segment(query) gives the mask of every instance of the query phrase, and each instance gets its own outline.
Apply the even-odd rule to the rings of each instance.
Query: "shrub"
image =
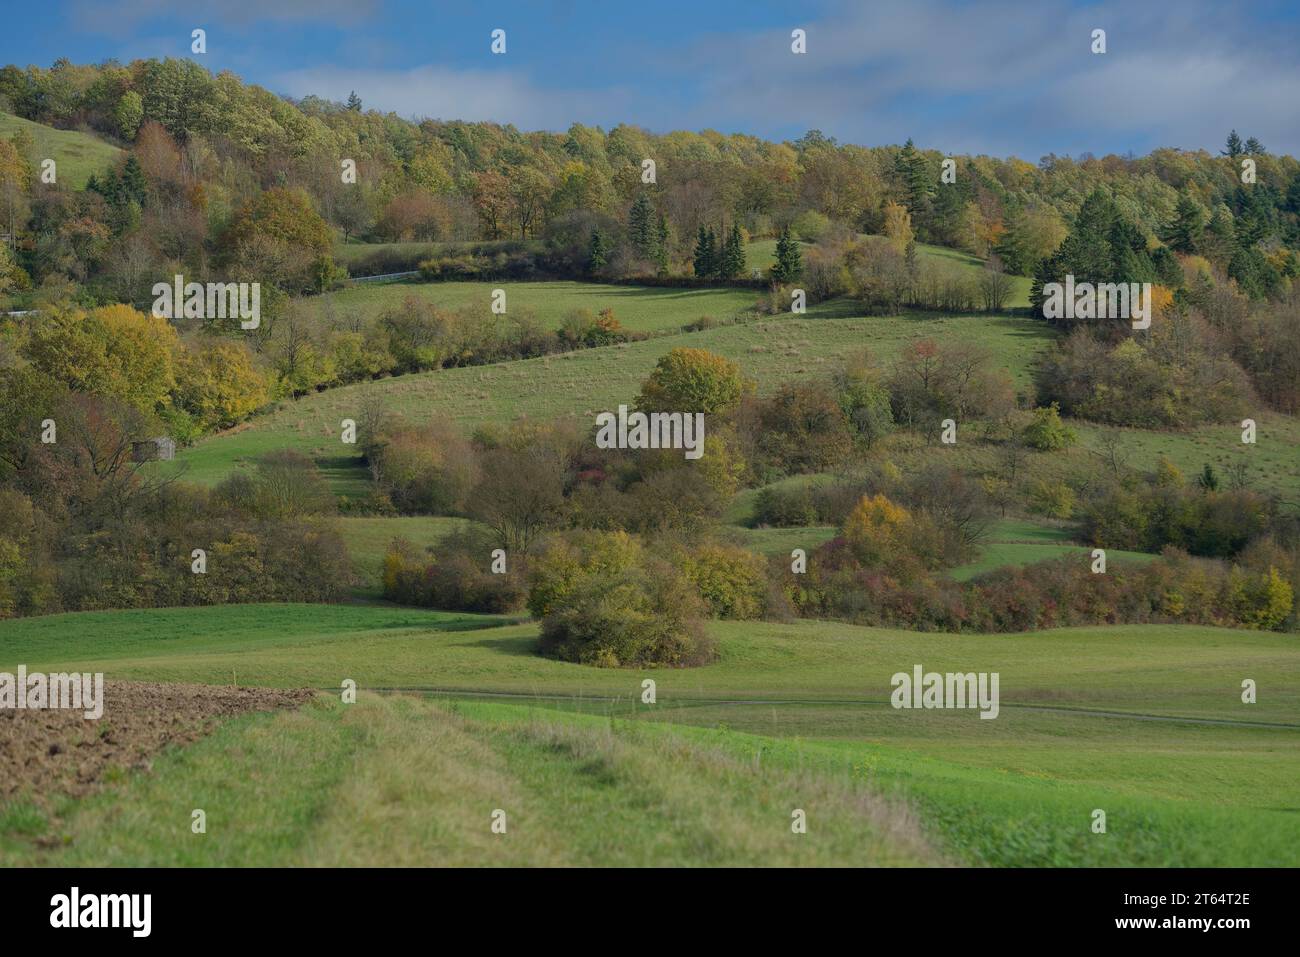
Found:
[[[704,600],[712,617],[728,619],[756,619],[762,617],[766,603],[767,583],[764,561],[760,556],[738,547],[710,543],[678,553],[676,563]]]
[[[526,560],[521,556],[508,556],[505,574],[492,572],[492,542],[480,532],[469,531],[448,536],[422,556],[410,543],[400,539],[393,542],[384,560],[382,584],[384,597],[400,603],[441,609],[496,614],[515,612],[522,609],[526,596]]]
[[[754,511],[754,522],[755,526],[799,527],[817,524],[819,516],[814,500],[813,491],[810,486],[802,484],[795,487],[770,486],[762,488],[756,497]]]
[[[434,419],[423,428],[396,426],[369,440],[365,446],[366,457],[376,483],[397,509],[407,514],[462,514],[478,474],[477,463],[473,448],[456,427],[446,420]]]
[[[789,474],[825,471],[842,464],[852,451],[853,439],[849,421],[836,396],[826,384],[815,382],[782,386],[769,400],[760,400],[758,411],[758,453],[764,467]]]
[[[691,584],[678,569],[647,554],[638,541],[621,532],[585,532],[554,541],[531,566],[528,608],[542,622],[541,653],[569,661],[605,667],[685,666],[702,664],[716,657],[716,650],[701,626],[702,604]]]
[[[1053,402],[1049,407],[1033,409],[1031,422],[1022,429],[1021,436],[1026,445],[1038,451],[1047,452],[1063,450],[1077,443],[1077,432],[1063,423],[1059,416],[1059,403]]]
[[[1037,512],[1051,518],[1064,519],[1071,517],[1076,506],[1076,496],[1073,490],[1063,482],[1050,482],[1039,479],[1030,484],[1029,495],[1031,507]]]

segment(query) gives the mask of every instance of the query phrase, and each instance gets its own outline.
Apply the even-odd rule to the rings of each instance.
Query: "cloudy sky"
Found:
[[[1300,153],[1300,4],[1289,2],[1114,2],[1087,4],[1058,0],[977,3],[960,0],[835,0],[799,3],[762,0],[526,0],[516,3],[385,0],[54,0],[40,4],[4,2],[0,63],[49,65],[63,55],[77,62],[190,55],[190,30],[206,29],[208,52],[195,58],[214,71],[229,69],[278,93],[343,99],[354,89],[367,105],[408,116],[509,122],[526,129],[563,129],[575,121],[608,127],[627,121],[658,131],[709,128],[782,139],[816,128],[842,141],[874,145],[913,139],[923,147],[1037,159],[1047,153],[1144,153],[1157,146],[1219,149],[1230,127],[1278,152]],[[493,29],[506,31],[506,54],[494,56],[489,46]],[[807,54],[791,53],[791,30],[806,30]],[[1094,29],[1106,30],[1106,53],[1091,52]]]

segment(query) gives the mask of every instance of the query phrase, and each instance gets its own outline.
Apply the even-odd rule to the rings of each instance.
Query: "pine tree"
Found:
[[[734,223],[723,250],[718,274],[725,279],[733,279],[742,274],[746,264],[745,246],[739,225]]]
[[[906,193],[906,205],[914,217],[924,212],[929,195],[931,185],[924,157],[914,147],[913,142],[909,137],[895,162],[895,171]]]
[[[356,112],[360,112],[362,108],[362,101],[355,91],[351,91],[347,101],[347,108],[352,111]]]
[[[707,229],[701,224],[699,231],[694,256],[695,275],[699,278],[709,278],[716,274],[718,267],[716,252],[716,238],[711,228]]]
[[[1222,153],[1232,158],[1236,158],[1242,154],[1243,150],[1242,140],[1234,129],[1230,133],[1227,139],[1226,148]]]
[[[659,217],[655,237],[654,260],[656,264],[658,275],[663,276],[668,274],[670,262],[670,236],[669,227],[665,215],[661,213]]]
[[[1180,196],[1175,213],[1175,220],[1168,228],[1163,240],[1175,251],[1188,254],[1196,251],[1205,225],[1200,205],[1189,195],[1185,193]]]
[[[141,167],[135,156],[130,155],[123,168],[120,185],[120,196],[123,201],[133,200],[143,207],[145,202],[147,183]]]
[[[629,212],[629,237],[634,248],[639,255],[648,259],[653,258],[655,236],[653,218],[653,208],[643,193],[634,202]]]
[[[593,229],[589,246],[587,266],[589,272],[595,273],[608,264],[610,249],[609,245],[599,229]]]
[[[791,238],[788,226],[782,232],[778,240],[776,248],[776,262],[771,269],[771,276],[774,281],[781,284],[793,281],[799,277],[802,271],[802,261],[797,242]]]
[[[1221,205],[1215,211],[1210,221],[1204,229],[1197,246],[1197,251],[1215,264],[1224,266],[1231,260],[1237,249],[1237,242],[1231,214]]]
[[[1254,155],[1266,155],[1266,151],[1261,142],[1256,138],[1252,136],[1246,140],[1244,149],[1247,154]]]

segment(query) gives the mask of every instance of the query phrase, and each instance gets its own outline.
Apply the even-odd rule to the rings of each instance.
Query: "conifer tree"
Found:
[[[629,237],[633,247],[639,256],[650,260],[654,256],[655,230],[653,219],[653,208],[643,193],[637,197],[629,212],[628,227]]]
[[[778,240],[776,248],[776,262],[771,270],[772,279],[778,283],[785,283],[793,281],[799,277],[802,272],[802,261],[797,242],[791,237],[788,226],[782,232]]]
[[[694,263],[695,275],[700,278],[709,278],[716,274],[718,266],[716,254],[716,238],[711,228],[707,229],[701,224],[699,231],[694,256]]]
[[[587,267],[589,272],[595,273],[608,264],[610,251],[610,246],[599,229],[593,229],[589,246]]]
[[[659,217],[655,235],[654,259],[659,276],[664,276],[668,274],[670,263],[670,233],[666,217],[662,212]]]
[[[906,205],[914,217],[924,212],[931,187],[924,157],[914,148],[913,141],[909,138],[906,142],[896,161],[895,171],[906,193]]]
[[[746,261],[744,241],[738,224],[734,223],[723,250],[720,263],[719,274],[723,279],[732,279],[742,274],[745,268]]]
[[[1164,240],[1171,248],[1178,252],[1189,254],[1197,249],[1205,224],[1200,205],[1188,194],[1184,193],[1180,197],[1175,213],[1175,219],[1166,232]]]

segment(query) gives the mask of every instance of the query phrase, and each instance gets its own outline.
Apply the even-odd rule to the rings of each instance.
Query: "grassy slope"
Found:
[[[930,259],[936,262],[954,266],[963,272],[975,274],[983,269],[984,262],[977,257],[959,250],[925,244],[917,244],[917,254],[922,259]],[[776,239],[764,239],[750,243],[747,248],[747,268],[765,270],[775,263]],[[1011,293],[1006,304],[1010,308],[1028,308],[1032,281],[1029,277],[1011,276]],[[801,249],[811,248],[808,244],[802,244]]]
[[[367,397],[379,397],[390,411],[417,419],[441,413],[466,426],[522,416],[548,418],[569,415],[589,416],[632,400],[657,360],[675,346],[705,348],[733,359],[765,392],[794,379],[828,375],[847,352],[868,346],[884,360],[894,356],[905,343],[918,338],[965,338],[985,343],[1000,365],[1024,371],[1033,353],[1051,337],[1043,325],[1020,319],[976,317],[855,317],[850,304],[836,301],[811,308],[806,316],[779,318],[648,340],[631,344],[487,366],[455,368],[352,385],[306,397],[239,429],[206,440],[177,455],[190,480],[215,483],[231,470],[273,449],[292,447],[329,462],[350,455],[351,449],[338,441],[340,420],[356,416]]]
[[[967,581],[977,576],[1001,567],[1027,565],[1068,555],[1076,555],[1080,561],[1091,563],[1092,548],[1071,542],[1067,530],[1024,520],[1011,519],[996,522],[988,529],[986,539],[976,560],[950,570],[949,576],[958,581]],[[1107,561],[1150,561],[1157,556],[1146,553],[1107,549]]]
[[[1005,636],[928,635],[817,622],[713,624],[724,659],[703,669],[656,672],[658,704],[638,703],[643,672],[593,669],[537,658],[533,624],[464,631],[497,619],[366,606],[250,606],[68,615],[0,625],[0,667],[91,667],[114,676],[222,682],[237,668],[239,682],[336,688],[350,676],[364,689],[355,711],[323,703],[301,713],[240,719],[206,741],[156,762],[156,771],[67,810],[63,827],[72,840],[57,863],[339,863],[340,848],[368,847],[355,862],[566,863],[791,862],[790,852],[821,863],[934,859],[915,842],[885,843],[844,807],[873,798],[853,783],[913,801],[942,855],[978,863],[1169,864],[1296,864],[1300,859],[1300,821],[1294,813],[1294,781],[1300,769],[1300,655],[1291,636],[1188,627],[1090,628]],[[888,707],[889,675],[918,663],[930,670],[997,670],[1001,676],[1002,715],[988,722],[969,711],[897,711]],[[455,720],[420,703],[379,702],[366,688],[392,686],[512,691],[530,700],[511,703],[458,702]],[[787,837],[790,807],[803,807],[832,834],[825,845],[773,851],[771,842]],[[37,854],[16,831],[43,828],[19,808],[0,818],[0,842],[22,861]],[[708,843],[709,817],[697,809],[734,803],[720,847]],[[488,814],[506,807],[518,843],[489,842]],[[205,842],[188,841],[188,811],[196,805],[209,810]],[[1243,676],[1261,681],[1260,704],[1244,706],[1238,697]],[[1100,806],[1110,817],[1107,837],[1089,833],[1090,813]],[[1225,723],[1140,720],[1162,713]]]
[[[1300,724],[1300,653],[1293,636],[1188,626],[1132,626],[1062,629],[1030,634],[953,636],[805,621],[792,623],[716,622],[710,626],[724,646],[723,659],[707,667],[657,672],[661,699],[698,703],[716,698],[796,700],[853,706],[864,725],[888,726],[897,715],[875,710],[888,699],[890,675],[920,662],[936,670],[999,670],[1004,703]],[[335,688],[348,676],[361,685],[633,697],[645,672],[586,668],[536,656],[536,625],[529,623],[496,627],[504,618],[373,606],[251,605],[67,614],[0,623],[0,668],[25,663],[31,668],[102,670],[110,677],[225,683],[235,667],[241,684]],[[1257,704],[1246,709],[1237,698],[1241,677],[1253,677],[1269,687]]]
[[[445,536],[470,524],[470,520],[438,516],[405,516],[391,517],[366,516],[362,517],[344,517],[339,520],[339,527],[360,582],[359,594],[373,598],[379,594],[383,559],[391,542],[396,538],[403,538],[420,548],[434,545]]]
[[[576,309],[586,309],[594,315],[609,306],[623,327],[636,332],[674,331],[707,315],[718,321],[728,321],[755,304],[757,296],[754,290],[733,288],[683,289],[611,285],[565,281],[543,282],[449,282],[427,283],[397,282],[365,283],[303,301],[320,316],[360,314],[373,318],[411,296],[453,310],[471,306],[480,310],[486,321],[492,318],[490,307],[493,288],[506,290],[508,315],[531,313],[545,329],[558,329],[566,315]]]
[[[97,174],[113,165],[123,151],[101,140],[92,134],[66,130],[59,130],[0,111],[0,137],[7,139],[20,130],[24,130],[32,136],[39,159],[52,158],[56,161],[57,176],[60,182],[79,188],[83,187],[91,174]]]

